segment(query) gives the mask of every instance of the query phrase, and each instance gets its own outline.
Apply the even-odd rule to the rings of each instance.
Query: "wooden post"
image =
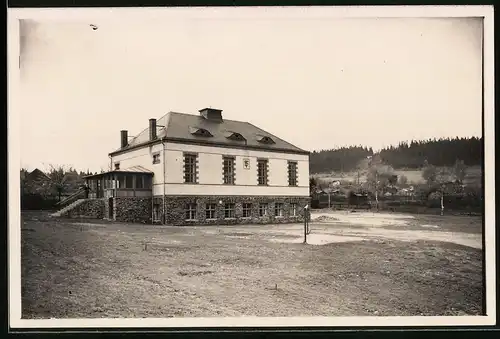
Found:
[[[307,244],[307,239],[308,217],[308,206],[307,204],[304,208],[304,242],[302,243]]]
[[[136,186],[137,186],[136,182],[137,178],[136,175],[132,175],[133,193],[134,198],[136,195]]]
[[[305,216],[304,219],[304,239],[303,243],[306,244],[307,244],[307,221]],[[305,215],[305,212],[304,213]]]

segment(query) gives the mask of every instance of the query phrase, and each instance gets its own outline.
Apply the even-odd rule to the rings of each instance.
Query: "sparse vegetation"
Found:
[[[83,177],[91,172],[77,171],[70,166],[60,165],[49,165],[46,173],[38,169],[30,171],[24,168],[20,170],[21,200],[21,209],[49,209],[53,207],[55,203],[61,200],[63,196],[71,194],[80,188],[84,183]]]
[[[395,206],[412,204],[416,206],[435,206],[437,201],[442,205],[448,200],[447,206],[458,208],[476,209],[482,206],[481,194],[482,176],[481,170],[482,156],[482,138],[462,138],[404,142],[395,147],[391,146],[371,155],[372,150],[361,146],[315,152],[311,156],[311,173],[316,183],[316,187],[325,188],[329,187],[331,182],[340,181],[338,188],[347,197],[350,191],[363,192],[369,192],[378,207],[378,202],[385,195],[390,195],[390,205]],[[317,201],[321,198],[313,196],[314,206],[325,206]],[[320,174],[316,169],[329,168]],[[357,165],[353,165],[354,159],[358,159]],[[345,160],[345,165],[338,165]],[[474,190],[474,194],[466,193]]]
[[[334,243],[320,246],[272,242],[270,238],[279,239],[273,232],[294,226],[236,227],[160,227],[124,224],[110,224],[99,221],[84,224],[80,221],[50,220],[37,212],[22,214],[22,318],[180,317],[235,316],[356,316],[479,315],[482,311],[482,251],[477,248],[433,240],[416,240],[413,232],[409,241],[389,239]],[[419,217],[411,224],[398,229],[422,229],[421,224],[440,224],[443,239],[450,232],[467,232],[463,239],[478,238],[481,233],[480,218],[458,217]],[[301,239],[301,225],[295,225],[297,239]],[[352,224],[354,234],[362,229],[362,225]],[[312,222],[313,234],[321,227]],[[388,233],[398,225],[394,225],[383,229]],[[247,237],[238,237],[233,234],[251,235]]]

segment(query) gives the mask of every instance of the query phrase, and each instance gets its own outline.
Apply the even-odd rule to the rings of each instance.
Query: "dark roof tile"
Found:
[[[250,123],[232,120],[214,121],[206,119],[200,115],[196,115],[174,112],[170,112],[157,120],[157,135],[159,140],[163,138],[170,139],[192,141],[201,141],[216,145],[236,145],[241,147],[243,141],[229,137],[235,133],[239,134],[246,140],[243,140],[247,146],[270,150],[284,150],[293,152],[304,153],[306,151],[299,148],[272,134],[261,129]],[[125,148],[116,150],[116,152],[139,146],[149,142],[149,132],[147,127],[128,143],[130,144]],[[196,129],[206,129],[212,136],[209,138],[192,132]],[[269,137],[272,141],[266,141]]]

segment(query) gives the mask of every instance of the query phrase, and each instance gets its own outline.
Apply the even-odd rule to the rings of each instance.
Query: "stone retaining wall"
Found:
[[[87,199],[82,202],[62,215],[63,217],[74,218],[102,219],[104,216],[104,199]]]
[[[114,197],[113,200],[113,205],[115,221],[128,222],[151,223],[152,209],[152,197]]]
[[[166,196],[165,201],[166,219],[166,223],[172,225],[223,225],[246,224],[259,224],[294,223],[303,222],[304,213],[303,207],[311,201],[309,197],[260,196],[259,196]],[[196,204],[196,216],[195,220],[186,220],[186,204]],[[235,203],[235,214],[234,218],[225,218],[224,213],[225,203]],[[211,203],[215,204],[215,219],[206,219],[206,205]],[[267,216],[259,217],[259,206],[262,202],[268,204]],[[243,203],[251,203],[250,217],[243,217]],[[283,203],[283,216],[275,216],[275,203]],[[291,205],[296,203],[296,215],[293,217]],[[222,204],[218,203],[222,200]]]

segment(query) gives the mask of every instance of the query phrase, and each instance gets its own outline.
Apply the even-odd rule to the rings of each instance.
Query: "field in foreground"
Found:
[[[480,315],[482,307],[482,251],[480,247],[481,218],[463,217],[413,217],[397,216],[327,215],[315,216],[309,245],[302,245],[302,225],[179,227],[151,226],[68,220],[52,220],[38,213],[23,213],[22,230],[22,318],[181,317],[206,316],[309,316]],[[463,239],[453,243],[449,239]]]

